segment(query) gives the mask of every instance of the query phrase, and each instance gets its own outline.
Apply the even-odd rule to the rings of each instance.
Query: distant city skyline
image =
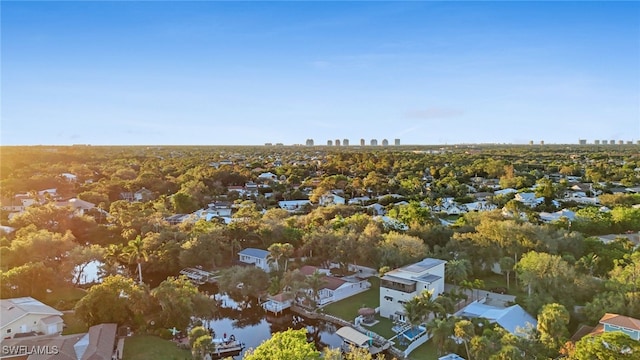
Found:
[[[316,147],[349,139],[351,146],[376,139],[379,145],[386,138],[392,147],[399,138],[402,145],[506,143],[517,144],[578,144],[579,139],[637,142],[640,137],[640,2],[521,2],[491,1],[345,2],[164,2],[57,2],[3,1],[1,16],[1,145],[224,145],[305,144],[306,139],[313,139]]]

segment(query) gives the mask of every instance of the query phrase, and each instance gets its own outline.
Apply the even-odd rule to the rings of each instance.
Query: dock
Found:
[[[194,268],[185,268],[180,271],[180,274],[185,276],[194,283],[198,285],[202,285],[206,283],[216,283],[219,276],[217,274],[200,269]]]

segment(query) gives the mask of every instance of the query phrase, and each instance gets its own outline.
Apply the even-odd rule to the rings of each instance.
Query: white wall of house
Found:
[[[258,258],[251,256],[240,254],[240,261],[247,264],[252,264],[259,268],[260,268],[266,272],[270,272],[270,266],[266,260],[267,259]]]
[[[41,322],[42,319],[51,315],[33,314],[27,314],[27,315],[8,324],[3,324],[0,329],[0,333],[3,338],[13,337],[15,334],[32,332],[30,331],[40,332],[48,335],[62,332],[64,323],[61,321],[48,325]]]
[[[381,286],[380,289],[380,315],[387,318],[397,318],[398,314],[404,312],[403,304],[410,300],[425,290],[431,291],[434,298],[444,292],[444,280],[445,264],[443,263],[433,267],[422,273],[418,274],[413,274],[401,271],[401,269],[395,270],[389,273],[389,275],[395,277],[411,281],[415,283],[415,291],[411,292],[406,292]],[[435,275],[441,278],[429,283],[422,281],[418,278],[428,274]],[[401,316],[400,320],[405,321]]]

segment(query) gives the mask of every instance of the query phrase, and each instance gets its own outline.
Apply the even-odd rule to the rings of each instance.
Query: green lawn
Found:
[[[371,284],[371,288],[366,291],[337,302],[328,305],[323,308],[324,313],[332,315],[351,322],[358,316],[358,310],[364,306],[365,307],[375,308],[379,307],[379,278],[375,277],[371,277],[367,279]]]
[[[506,275],[494,274],[493,273],[488,275],[481,278],[484,281],[485,285],[483,289],[490,291],[492,288],[499,287],[507,288],[506,283]],[[514,285],[514,277],[512,272],[510,282],[510,287],[506,292],[511,295],[520,296],[525,295],[525,292],[519,287]]]
[[[77,288],[73,287],[64,287],[60,288],[55,288],[51,293],[47,293],[39,300],[48,305],[60,311],[69,310],[73,309],[75,305],[81,298],[85,296],[86,292],[84,289]]]
[[[409,359],[420,360],[437,360],[439,356],[437,353],[436,347],[430,339],[429,341],[419,347],[409,354]]]
[[[364,326],[362,327],[370,329],[379,335],[384,337],[388,339],[396,335],[396,333],[392,331],[393,323],[390,319],[384,318],[376,314],[376,318],[379,322],[372,326]]]
[[[62,317],[65,325],[65,327],[62,334],[65,335],[70,334],[83,333],[88,331],[88,329],[84,322],[73,313],[64,313]]]
[[[123,360],[145,360],[149,359],[166,360],[179,360],[192,359],[191,351],[179,349],[176,344],[171,341],[162,339],[160,337],[148,335],[137,335],[125,339]]]

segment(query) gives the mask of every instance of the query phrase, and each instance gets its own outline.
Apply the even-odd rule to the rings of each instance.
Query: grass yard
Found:
[[[126,360],[144,360],[148,359],[163,360],[181,360],[192,359],[192,354],[187,350],[179,349],[176,344],[169,340],[160,339],[160,337],[148,335],[137,335],[125,339],[123,359]]]
[[[490,274],[481,278],[485,283],[484,290],[490,291],[492,288],[501,287],[506,289],[506,276],[498,274]],[[525,295],[525,292],[519,287],[514,285],[514,276],[512,271],[510,282],[510,287],[507,291],[507,294],[518,296]]]
[[[50,293],[46,293],[43,297],[38,299],[44,303],[60,311],[69,310],[73,309],[75,305],[81,298],[85,296],[86,290],[78,288],[72,287],[64,287],[60,288],[56,288]]]
[[[88,331],[88,329],[84,322],[78,317],[77,317],[75,313],[64,313],[62,317],[65,325],[65,327],[62,333],[63,335],[72,334],[83,333]]]
[[[427,342],[416,349],[409,354],[409,359],[416,360],[437,360],[439,356],[436,347],[431,340],[427,341]]]
[[[379,307],[379,278],[375,277],[371,277],[367,279],[371,284],[371,288],[366,291],[334,303],[328,305],[323,308],[324,313],[332,315],[351,322],[358,316],[358,310],[364,306],[365,307],[375,308]]]
[[[372,326],[363,326],[363,327],[371,330],[379,335],[384,337],[388,339],[396,335],[396,333],[392,331],[393,323],[390,319],[381,317],[377,315],[375,317],[379,322]]]

